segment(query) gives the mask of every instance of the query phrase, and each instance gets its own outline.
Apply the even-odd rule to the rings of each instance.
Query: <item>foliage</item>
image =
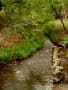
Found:
[[[63,0],[65,10],[66,9],[68,8],[68,0]]]
[[[62,18],[63,16],[63,4],[62,0],[48,0],[48,2],[50,9],[53,14],[54,17],[57,18]]]
[[[45,25],[45,27],[44,32],[45,36],[49,38],[50,40],[58,42],[59,41],[61,41],[62,37],[61,36],[61,32],[63,32],[63,30],[57,28],[53,22],[51,22]]]
[[[31,26],[35,26],[39,24],[40,23],[45,22],[53,19],[50,19],[54,17],[50,14],[51,13],[46,11],[48,11],[47,4],[46,5],[47,0],[41,0],[43,1],[37,0],[1,0],[1,1],[3,5],[4,13],[5,11],[7,18],[8,16],[9,22],[9,23],[15,25],[13,24],[17,24],[22,23],[23,26],[29,26],[27,27]]]
[[[68,47],[68,35],[66,35],[63,40],[64,45],[67,47]]]

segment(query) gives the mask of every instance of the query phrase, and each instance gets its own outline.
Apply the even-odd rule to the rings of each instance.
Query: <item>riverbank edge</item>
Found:
[[[16,63],[18,61],[24,60],[24,59],[28,58],[33,55],[37,51],[44,47],[44,38],[41,38],[40,36],[35,37],[34,39],[32,39],[26,42],[26,43],[24,43],[24,47],[23,44],[20,44],[18,46],[13,46],[13,47],[16,47],[15,51],[14,51],[15,53],[13,53],[13,55],[12,55],[13,57],[9,57],[9,59],[6,60],[6,59],[1,60],[1,55],[2,55],[2,52],[4,52],[5,54],[4,54],[4,57],[7,52],[9,51],[10,54],[10,51],[12,51],[12,47],[9,47],[7,48],[8,51],[6,51],[6,48],[0,48],[1,50],[4,50],[2,52],[0,52],[0,66],[1,64]],[[22,55],[22,57],[21,58],[16,56],[16,55],[20,55],[21,56]],[[24,51],[25,52],[24,57],[22,52]],[[20,52],[17,52],[18,49]],[[9,50],[9,48],[11,49],[11,50]],[[17,54],[15,55],[15,53]],[[15,55],[15,58],[14,55]],[[22,45],[20,46],[20,45]],[[17,53],[16,53],[17,52]],[[10,55],[11,56],[11,55]],[[11,58],[11,59],[10,59]]]

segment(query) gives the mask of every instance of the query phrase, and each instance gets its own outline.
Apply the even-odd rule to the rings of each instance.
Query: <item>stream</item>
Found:
[[[52,84],[52,68],[51,70],[52,65],[51,61],[52,57],[52,50],[53,46],[50,41],[47,40],[43,49],[38,51],[30,57],[27,59],[18,63],[6,65],[0,65],[0,90],[52,90],[53,85]]]

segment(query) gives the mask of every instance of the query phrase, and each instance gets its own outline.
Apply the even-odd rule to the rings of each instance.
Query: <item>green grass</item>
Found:
[[[66,35],[63,39],[63,41],[64,45],[68,47],[68,35]]]
[[[55,40],[56,41],[60,41],[62,37],[61,38],[62,29],[59,29],[56,27],[54,22],[52,22],[48,23],[45,27],[44,32],[45,36],[49,38],[54,41]]]
[[[66,46],[68,46],[68,35],[64,33],[63,34],[64,30],[63,27],[60,21],[61,20],[54,20],[56,21],[52,21],[50,22],[46,25],[45,26],[44,32],[45,36],[49,38],[51,40],[58,43],[59,42],[60,42]],[[68,20],[64,19],[64,23],[66,27],[67,30],[68,28]]]
[[[49,22],[50,26],[52,24],[54,24],[57,29],[59,30],[63,30],[63,27],[60,20],[59,19],[57,20],[51,21]],[[68,19],[63,19],[63,21],[65,25],[66,29],[68,29]]]
[[[0,61],[4,61],[7,62],[13,60],[14,58],[18,60],[21,60],[27,57],[33,53],[38,49],[43,47],[44,45],[44,39],[42,37],[38,36],[34,37],[31,38],[26,40],[26,42],[18,44],[17,45],[5,48],[0,48]]]

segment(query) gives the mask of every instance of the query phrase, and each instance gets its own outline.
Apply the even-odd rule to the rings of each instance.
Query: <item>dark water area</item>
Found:
[[[51,61],[52,57],[52,45],[48,40],[47,43],[46,43],[44,48],[41,50],[37,52],[31,57],[26,60],[19,62],[21,63],[12,64],[4,65],[0,65],[0,90],[52,90],[53,85],[52,84],[52,71],[51,67],[52,67]]]

